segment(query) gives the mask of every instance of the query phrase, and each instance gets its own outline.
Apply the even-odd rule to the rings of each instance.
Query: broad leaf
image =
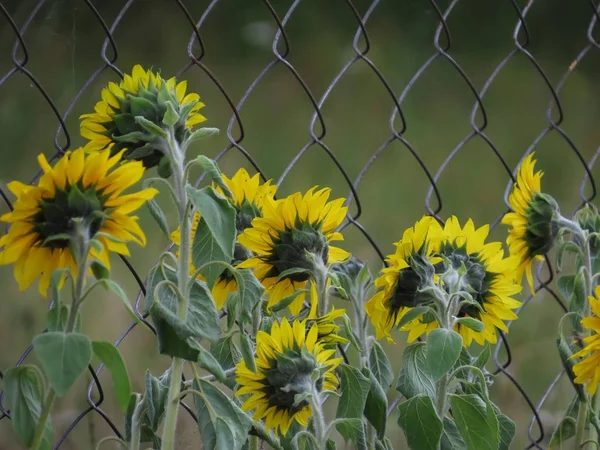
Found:
[[[117,348],[111,343],[104,341],[92,341],[93,352],[102,362],[111,373],[114,391],[117,401],[123,412],[127,411],[128,406],[131,393],[131,386],[129,376],[124,362]]]
[[[243,323],[251,322],[253,312],[260,302],[265,289],[255,276],[252,270],[246,269],[236,269],[234,275],[238,284],[239,301],[241,305],[241,311],[240,318]]]
[[[499,429],[499,435],[500,441],[499,450],[509,450],[512,441],[516,432],[516,426],[514,422],[509,418],[505,415],[501,414],[497,414],[497,417]]]
[[[450,394],[450,405],[455,422],[467,446],[467,450],[497,450],[499,446],[499,437],[498,422],[495,414],[492,408],[483,401],[479,396],[474,394],[462,395],[456,395]]]
[[[241,359],[241,353],[233,341],[233,335],[222,337],[216,344],[211,344],[210,351],[219,363],[224,371],[233,368]],[[231,389],[233,389],[235,385],[235,377],[230,377],[225,380],[224,384]]]
[[[66,333],[57,331],[44,333],[35,337],[33,341],[34,352],[50,384],[56,392],[59,397],[64,396],[76,380],[86,369],[91,359],[92,349],[90,341],[85,335],[77,333]]]
[[[369,366],[375,378],[376,378],[384,392],[387,392],[392,384],[394,377],[394,373],[389,360],[381,345],[375,341],[370,349],[369,360]]]
[[[439,380],[440,378],[451,370],[458,359],[462,348],[462,337],[457,333],[453,331],[440,328],[434,330],[427,336],[426,345],[426,356],[428,373],[432,376],[435,381]]]
[[[6,404],[10,410],[12,426],[23,443],[28,447],[32,444],[42,408],[42,387],[38,378],[37,373],[30,365],[22,365],[24,366],[13,367],[7,370],[4,374],[4,390],[6,398]],[[40,450],[49,450],[52,445],[54,435],[51,420],[48,420],[45,427],[44,434]]]
[[[362,418],[368,393],[370,388],[370,379],[365,377],[358,368],[342,363],[339,367],[341,382],[341,396],[339,400],[336,415],[337,418],[355,418],[360,419]],[[349,436],[344,434],[340,428],[337,430],[348,440]]]
[[[200,212],[201,216],[194,238],[192,246],[192,259],[195,267],[199,268],[206,263],[213,261],[221,261],[229,264],[232,260],[236,238],[236,214],[235,210],[228,201],[209,186],[202,189],[195,189],[188,185],[186,188],[190,199],[196,209]],[[219,265],[210,265],[203,273],[207,280],[209,286],[212,286],[218,277],[223,271],[223,267]]]
[[[448,417],[444,417],[443,422],[443,432],[440,444],[441,450],[467,450],[466,444],[461,436],[459,431],[454,422]]]
[[[437,450],[442,434],[443,427],[442,422],[438,416],[430,397],[422,395],[418,395],[399,405],[399,414],[398,423],[403,430],[407,439],[408,445],[411,450]]]
[[[561,295],[565,301],[569,301],[573,293],[574,287],[575,275],[565,275],[558,278],[557,282],[557,286]]]
[[[552,434],[549,446],[550,449],[559,448],[561,443],[576,435],[576,419],[579,412],[580,402],[578,396],[575,396],[570,403],[566,410],[563,418]]]
[[[427,395],[431,397],[435,397],[436,389],[435,380],[428,374],[425,356],[425,343],[416,342],[406,347],[402,356],[402,366],[398,380],[396,389],[407,398],[411,398],[417,395]]]
[[[385,434],[387,418],[387,413],[388,403],[386,395],[384,391],[372,372],[365,367],[362,372],[364,376],[369,378],[371,383],[365,406],[364,415],[374,427],[378,434],[379,438],[383,438]]]
[[[207,351],[203,349],[201,349],[198,361],[198,365],[206,370],[216,377],[220,382],[224,382],[226,378],[226,375],[217,359],[213,355]]]
[[[365,427],[365,425],[361,419],[355,418],[348,418],[343,421],[338,423],[336,427],[339,433],[347,440],[349,440],[353,443],[356,450],[367,450]]]

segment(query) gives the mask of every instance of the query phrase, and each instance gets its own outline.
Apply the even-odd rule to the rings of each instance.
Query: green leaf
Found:
[[[337,449],[335,441],[328,439],[326,443],[326,450],[335,450]]]
[[[509,418],[505,415],[501,414],[497,414],[497,417],[499,429],[499,435],[500,441],[499,450],[509,450],[512,441],[516,432],[516,426],[514,422]]]
[[[195,189],[188,185],[186,189],[190,199],[195,208],[200,212],[201,216],[194,239],[192,250],[192,257],[194,265],[198,268],[210,261],[222,261],[228,263],[232,262],[236,235],[236,213],[234,208],[227,199],[220,195],[210,186],[200,189]],[[216,265],[210,265],[203,274],[207,279],[208,284],[211,288],[217,278],[224,269]]]
[[[574,287],[575,275],[565,275],[558,278],[557,282],[557,286],[561,295],[565,301],[569,301],[573,292]]]
[[[425,343],[417,342],[406,347],[402,356],[402,366],[396,388],[402,394],[409,399],[417,395],[427,395],[431,397],[435,397],[436,389],[435,380],[428,374],[425,353]]]
[[[220,417],[216,417],[216,441],[215,450],[230,450],[236,447],[236,437],[234,431],[227,421]]]
[[[170,127],[172,127],[178,122],[179,118],[180,117],[178,113],[175,109],[172,102],[170,101],[165,101],[165,104],[167,108],[167,110],[164,115],[162,122],[166,125]]]
[[[457,320],[457,323],[473,330],[477,332],[482,332],[485,327],[485,325],[480,321],[476,319],[469,317],[462,317]]]
[[[449,330],[440,328],[434,330],[427,336],[425,353],[426,357],[428,373],[432,376],[435,381],[439,380],[442,376],[452,369],[459,357],[462,347],[462,337],[456,332]]]
[[[169,228],[168,221],[165,214],[161,208],[156,200],[151,199],[146,202],[146,204],[153,218],[158,225],[163,234],[168,238],[170,238],[170,233]]]
[[[253,312],[260,302],[265,289],[255,276],[252,270],[246,269],[236,269],[234,273],[238,286],[239,299],[241,306],[241,311],[240,318],[243,324],[252,320]]]
[[[120,406],[124,413],[127,411],[129,400],[131,393],[131,386],[129,376],[124,362],[117,348],[111,343],[104,341],[93,341],[92,346],[94,354],[100,359],[111,373],[115,395]]]
[[[196,162],[200,164],[203,169],[214,183],[221,188],[227,197],[233,200],[233,195],[224,180],[221,172],[216,162],[204,155],[200,155],[196,158]],[[192,143],[195,139],[199,139],[218,134],[219,130],[215,128],[200,128],[192,133],[188,139],[188,143]]]
[[[233,368],[241,359],[241,353],[233,341],[233,335],[222,337],[218,342],[211,344],[210,351],[211,353],[220,364],[224,371]],[[236,384],[235,380],[235,376],[225,379],[224,384],[232,390]]]
[[[405,433],[408,445],[411,450],[437,450],[442,434],[443,427],[442,422],[438,416],[430,397],[422,395],[418,395],[399,405],[399,414],[398,423]]]
[[[370,379],[365,377],[358,368],[345,364],[340,364],[339,369],[341,384],[341,396],[339,400],[336,414],[336,418],[362,418],[366,401],[370,388]],[[338,429],[346,439],[350,438],[345,435]]]
[[[8,369],[4,374],[4,390],[6,398],[6,406],[10,409],[12,426],[23,443],[27,446],[31,445],[35,436],[36,427],[39,422],[42,406],[42,387],[35,368],[29,364]],[[50,418],[46,424],[42,443],[39,449],[50,450],[53,442],[54,434]]]
[[[267,431],[264,422],[260,421],[254,422],[254,424],[250,434],[255,435],[267,443],[275,450],[283,450],[283,448],[278,437],[276,435],[273,430]]]
[[[574,353],[572,347],[561,334],[557,340],[558,351],[561,361],[570,381],[581,401],[586,401],[586,394],[584,389],[584,385],[579,383],[575,383],[575,375],[573,371],[573,367],[576,363],[576,360],[570,358]]]
[[[467,450],[497,450],[499,446],[499,436],[498,423],[493,409],[482,400],[479,396],[474,394],[462,395],[457,395],[449,394],[452,413],[456,424],[467,446]]]
[[[581,269],[575,277],[573,288],[573,293],[570,298],[568,306],[570,312],[575,312],[583,316],[585,315],[587,303],[587,291],[585,278]],[[580,321],[576,317],[572,317],[572,326],[578,331],[584,331]]]
[[[103,264],[97,261],[93,261],[90,266],[91,269],[93,274],[97,280],[106,279],[110,278],[110,272],[108,268]]]
[[[376,341],[374,341],[369,354],[369,366],[373,374],[379,383],[384,392],[387,392],[391,385],[394,379],[394,373],[389,360],[381,345]]]
[[[199,345],[192,340],[195,334],[185,322],[159,302],[155,302],[150,309],[150,314],[156,329],[160,353],[174,357],[178,357],[190,361],[197,361],[200,353]]]
[[[347,440],[352,441],[356,450],[367,450],[366,438],[364,424],[361,419],[355,418],[346,418],[346,419],[337,423],[336,428],[341,435]]]
[[[227,445],[226,450],[240,450],[247,439],[248,434],[253,424],[252,419],[224,393],[211,383],[205,380],[197,379],[193,385],[195,390],[201,392],[202,396],[195,395],[195,401],[198,418],[198,424],[203,444],[202,448],[208,450],[225,448],[220,445]],[[220,441],[222,432],[227,436],[226,441]],[[225,422],[229,428],[225,428],[223,424],[219,425],[219,421]],[[234,439],[229,439],[229,430],[231,435]]]
[[[198,361],[198,365],[208,371],[217,378],[220,382],[224,382],[226,378],[226,375],[222,368],[220,364],[214,356],[207,351],[202,349],[200,353]]]
[[[91,359],[92,349],[90,341],[85,335],[77,333],[67,333],[55,331],[41,334],[35,337],[33,341],[34,352],[50,384],[54,389],[59,397],[64,396],[75,381],[86,369]]]
[[[563,418],[553,433],[549,444],[549,448],[552,449],[557,447],[560,448],[560,444],[572,437],[576,435],[576,425],[580,404],[579,397],[575,396],[571,401],[566,410]]]
[[[249,336],[243,332],[240,337],[240,348],[242,356],[247,366],[251,371],[256,372],[256,364],[254,356],[254,348]]]
[[[397,327],[400,328],[421,316],[430,310],[430,308],[425,306],[420,307],[416,307],[409,310],[401,319]]]
[[[364,415],[373,426],[377,432],[380,439],[384,438],[386,427],[388,402],[385,393],[380,384],[372,372],[367,368],[363,368],[362,372],[365,377],[369,378],[371,383],[365,406]]]
[[[491,346],[487,343],[483,348],[482,350],[473,363],[474,366],[479,368],[479,369],[483,370],[489,359],[491,355]]]
[[[47,317],[48,331],[64,331],[66,327],[68,320],[69,308],[65,305],[59,304],[55,304],[48,310]]]
[[[158,378],[153,376],[147,369],[145,375],[145,401],[147,408],[147,415],[152,431],[156,433],[158,430],[161,418],[164,415],[166,402],[171,379],[170,371],[165,372],[162,376]]]
[[[142,323],[140,319],[133,309],[126,294],[119,284],[114,281],[110,279],[97,280],[106,288],[116,294],[122,302],[128,312],[133,319],[139,324]]]
[[[139,125],[146,131],[155,136],[166,139],[168,134],[161,128],[153,122],[149,120],[142,116],[135,116],[134,118],[135,122]]]
[[[218,135],[221,131],[217,128],[212,128],[204,127],[196,130],[190,135],[187,141],[187,145],[199,140],[202,140],[206,138]],[[203,168],[206,169],[203,164]]]
[[[442,436],[440,444],[442,450],[467,450],[466,444],[461,436],[459,431],[454,422],[448,417],[444,417],[443,422],[443,426],[444,430]]]

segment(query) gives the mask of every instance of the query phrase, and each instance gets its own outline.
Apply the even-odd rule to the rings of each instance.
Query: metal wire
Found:
[[[359,192],[366,175],[377,160],[397,142],[402,146],[421,169],[429,184],[424,205],[429,214],[443,220],[444,203],[438,182],[458,153],[473,140],[481,141],[506,173],[507,184],[503,201],[508,208],[507,198],[518,166],[511,166],[486,132],[490,119],[484,101],[486,94],[511,61],[518,57],[526,58],[537,75],[538,83],[547,90],[549,102],[546,114],[546,126],[524,152],[523,158],[536,149],[547,135],[555,134],[573,151],[585,170],[580,189],[581,205],[596,198],[596,184],[592,170],[600,151],[600,146],[588,161],[562,126],[565,116],[560,97],[561,89],[584,59],[600,50],[600,42],[594,37],[600,17],[600,3],[588,0],[590,20],[586,35],[587,43],[554,85],[530,49],[531,38],[527,23],[536,0],[529,0],[521,7],[521,2],[510,0],[514,13],[514,27],[511,50],[491,71],[479,90],[453,53],[449,19],[463,0],[441,1],[429,0],[429,10],[437,17],[437,25],[433,32],[433,52],[398,93],[369,55],[374,46],[368,31],[373,14],[381,7],[382,0],[371,0],[366,7],[358,8],[353,0],[339,0],[330,6],[350,13],[357,28],[351,43],[353,52],[327,85],[320,97],[316,95],[291,61],[293,54],[288,29],[289,23],[304,0],[294,0],[281,16],[272,1],[262,0],[262,7],[276,28],[271,48],[272,58],[249,84],[237,102],[207,65],[203,29],[222,0],[211,0],[197,21],[183,0],[174,0],[171,5],[188,23],[191,32],[187,47],[188,62],[176,74],[183,79],[188,71],[198,70],[204,73],[220,93],[232,112],[226,131],[227,145],[216,155],[218,161],[231,152],[238,152],[266,179],[265,175],[249,151],[244,148],[245,130],[242,111],[252,93],[268,81],[267,76],[278,67],[287,71],[301,89],[313,111],[307,130],[307,141],[292,157],[278,179],[278,186],[285,180],[307,152],[318,152],[331,161],[344,179],[349,191],[347,205],[353,206],[355,213],[349,214],[343,227],[353,227],[360,232],[383,262],[384,255],[375,239],[360,222],[363,206]],[[416,84],[438,59],[446,61],[460,78],[469,91],[473,105],[469,119],[470,131],[448,154],[437,170],[431,170],[405,135],[410,128],[403,110],[404,103]],[[389,131],[354,179],[350,175],[326,141],[328,126],[322,111],[336,88],[354,66],[361,66],[373,73],[390,101]],[[99,65],[82,85],[62,112],[32,70],[26,34],[43,9],[47,0],[39,0],[20,26],[0,0],[0,21],[13,30],[12,67],[0,77],[0,92],[12,77],[26,76],[40,95],[40,99],[52,112],[58,125],[52,141],[56,152],[48,159],[55,160],[71,147],[72,130],[66,125],[72,112],[82,97],[102,74],[109,71],[122,78],[124,72],[118,67],[119,52],[115,34],[135,0],[126,0],[112,21],[106,20],[90,0],[81,2],[86,11],[101,27],[105,36],[100,52]],[[544,425],[540,412],[564,372],[559,372],[537,401],[526,392],[510,369],[514,361],[508,336],[502,333],[492,357],[497,373],[513,383],[515,394],[521,396],[531,411],[527,448],[541,448],[551,431]],[[88,404],[53,445],[57,450],[65,443],[78,423],[89,414],[98,414],[119,438],[124,434],[111,418],[100,407],[105,399],[99,376],[104,366],[88,367],[92,378],[86,394]],[[549,259],[537,271],[537,291],[541,290],[565,312],[566,307],[551,287],[555,273]],[[155,330],[139,309],[145,293],[144,282],[129,261],[123,257],[122,261],[140,288],[135,305],[135,313],[150,330]],[[115,342],[118,347],[137,325],[132,322]],[[0,392],[0,420],[11,418],[3,403],[3,393]],[[9,196],[0,185],[0,198],[11,209]],[[30,345],[15,364],[23,364],[32,349]],[[388,415],[400,401],[399,397],[391,403]],[[181,402],[192,418],[197,419],[191,409]],[[528,307],[530,296],[524,300],[521,310]],[[497,225],[504,214],[500,214],[491,226]],[[541,271],[548,274],[547,279],[540,279]]]

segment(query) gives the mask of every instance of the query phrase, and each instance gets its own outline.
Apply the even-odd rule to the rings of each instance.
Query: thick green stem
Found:
[[[580,402],[576,425],[576,431],[574,443],[574,450],[581,450],[582,445],[585,440],[585,428],[587,421],[588,410],[588,406],[587,402]]]
[[[250,450],[259,450],[260,446],[260,439],[257,437],[259,436],[250,436]]]
[[[168,146],[168,155],[173,173],[173,178],[178,201],[179,225],[180,229],[179,260],[177,275],[178,287],[183,300],[178,306],[177,315],[183,321],[187,320],[189,301],[189,293],[187,288],[189,279],[191,236],[191,221],[189,216],[188,195],[187,197],[184,163],[184,156],[174,136],[173,129],[169,133]],[[173,450],[175,446],[175,441],[180,392],[184,361],[180,358],[173,358],[171,368],[171,379],[166,407],[165,420],[162,436],[162,450]]]
[[[449,379],[448,374],[444,374],[437,383],[436,390],[436,410],[440,418],[442,420],[445,413],[446,405],[447,390]]]
[[[132,417],[131,426],[132,426],[130,447],[128,448],[131,450],[139,450],[141,441],[141,429],[143,406],[144,400],[140,394],[136,394],[137,398],[136,405]]]
[[[328,268],[322,265],[316,269],[315,280],[317,285],[318,297],[318,315],[322,316],[328,313],[329,307],[329,297],[328,293],[327,284]]]
[[[78,239],[75,248],[79,255],[74,255],[76,261],[78,261],[77,277],[66,327],[64,332],[69,333],[73,332],[76,322],[78,311],[83,294],[88,268],[89,241],[86,230],[83,234],[77,236],[83,239]],[[31,450],[38,450],[43,440],[46,425],[51,413],[56,397],[54,389],[50,387],[43,401],[42,409],[31,446]]]
[[[323,411],[322,406],[323,399],[321,394],[313,384],[312,391],[312,396],[310,400],[312,411],[312,422],[315,433],[314,435],[318,444],[319,450],[326,450],[326,443],[327,439],[326,432],[327,428]]]

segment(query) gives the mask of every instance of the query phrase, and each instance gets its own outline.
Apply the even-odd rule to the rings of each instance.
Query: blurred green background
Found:
[[[103,64],[100,53],[105,35],[99,22],[85,2],[73,0],[10,0],[0,2],[20,28],[37,5],[42,3],[24,35],[28,56],[27,67],[49,94],[62,115],[88,78]],[[245,133],[240,145],[251,154],[268,178],[277,179],[299,150],[311,141],[309,127],[314,110],[304,90],[287,67],[280,63],[274,66],[252,91],[240,113]],[[206,52],[202,60],[236,105],[249,86],[274,57],[271,44],[278,27],[265,4],[258,0],[223,0],[216,3],[200,29]],[[391,136],[389,121],[395,104],[369,65],[358,60],[336,84],[322,108],[327,133],[323,139],[353,180],[378,148]],[[451,63],[440,56],[417,80],[401,105],[408,126],[404,136],[434,174],[450,152],[471,132],[469,118],[476,98]],[[363,212],[359,220],[387,255],[404,230],[426,212],[425,203],[429,182],[415,159],[402,143],[394,141],[380,154],[358,187]],[[483,100],[489,123],[485,131],[512,169],[548,124],[545,113],[552,95],[540,74],[524,54],[516,54],[495,78]],[[299,2],[285,28],[291,47],[287,58],[319,100],[341,68],[355,55],[351,43],[358,26],[347,1],[304,0]],[[366,26],[371,46],[367,57],[378,67],[398,97],[420,66],[435,52],[434,38],[438,17],[432,4],[423,0],[380,0]],[[59,124],[47,102],[28,78],[18,72],[0,85],[0,187],[13,179],[29,181],[37,170],[36,155],[55,153],[53,138]],[[192,30],[177,1],[135,0],[113,33],[118,49],[117,67],[126,72],[136,63],[160,69],[165,77],[174,74],[188,63],[187,47]],[[512,3],[459,0],[446,20],[452,39],[450,53],[479,91],[503,58],[515,48],[513,34],[518,18]],[[477,224],[492,223],[507,209],[502,199],[509,178],[502,164],[482,138],[476,137],[459,150],[437,182],[443,202],[442,216],[472,217]],[[543,290],[525,307],[509,335],[513,361],[508,370],[536,404],[561,367],[554,342],[561,309]],[[530,40],[527,47],[554,86],[587,43],[587,30],[593,14],[592,3],[584,0],[534,2],[526,17]],[[574,69],[560,93],[564,116],[561,128],[589,162],[600,144],[598,75],[600,67],[600,52],[593,48]],[[35,287],[20,293],[10,267],[0,267],[0,371],[12,366],[45,323],[46,300],[40,298]],[[555,130],[547,134],[535,147],[544,176],[544,189],[557,198],[563,211],[569,213],[580,203],[579,188],[585,171],[568,142]],[[320,147],[313,144],[300,159],[279,188],[283,195],[318,184],[331,186],[336,197],[348,195],[348,188],[339,170]],[[233,112],[216,85],[200,68],[193,66],[181,76],[205,100],[206,125],[221,128],[222,134],[194,150],[213,156],[229,144],[226,131]],[[99,295],[83,307],[85,331],[94,338],[115,341],[131,321],[114,295]],[[159,355],[151,332],[137,327],[121,345],[135,390],[142,390],[144,369],[148,368],[157,376],[169,366],[168,359]],[[493,387],[493,399],[518,425],[513,448],[525,448],[531,413],[523,397],[506,376],[498,376]],[[72,148],[84,143],[78,135],[78,116],[90,111],[105,83],[118,78],[107,69],[87,87],[66,119]],[[148,236],[147,248],[132,248],[132,263],[143,277],[167,243],[145,209],[140,214]],[[92,449],[110,430],[97,414],[89,414],[76,428],[62,449]],[[88,380],[82,377],[75,390],[58,402],[53,418],[57,432],[62,432],[86,405],[85,390]],[[564,376],[548,397],[540,413],[548,438],[573,393]],[[382,266],[374,249],[355,227],[345,228],[345,248],[369,262],[374,273]],[[11,54],[16,37],[6,18],[0,14],[0,77],[14,67]],[[100,376],[106,393],[102,407],[121,429],[124,420],[112,395],[109,374]],[[138,288],[124,264],[115,258],[112,272],[134,301]],[[120,0],[91,2],[110,26],[126,3]],[[182,449],[199,447],[193,422],[185,414],[180,427]],[[222,170],[230,176],[241,166],[252,168],[235,148],[221,160]],[[6,419],[0,422],[0,449],[20,449]],[[183,1],[196,22],[210,5],[207,0]],[[385,344],[397,372],[405,336],[398,334],[396,347]],[[403,437],[392,414],[388,434],[398,448],[403,448]],[[270,3],[281,18],[291,8],[291,0],[275,0]],[[372,2],[357,0],[352,3],[362,16]],[[506,230],[500,225],[493,230],[492,237],[503,241]],[[436,3],[443,12],[451,2],[446,0]],[[58,134],[59,145],[66,145],[65,135]],[[234,123],[232,136],[241,136]],[[397,395],[393,388],[389,391],[390,401]],[[9,210],[0,203],[0,213]]]

